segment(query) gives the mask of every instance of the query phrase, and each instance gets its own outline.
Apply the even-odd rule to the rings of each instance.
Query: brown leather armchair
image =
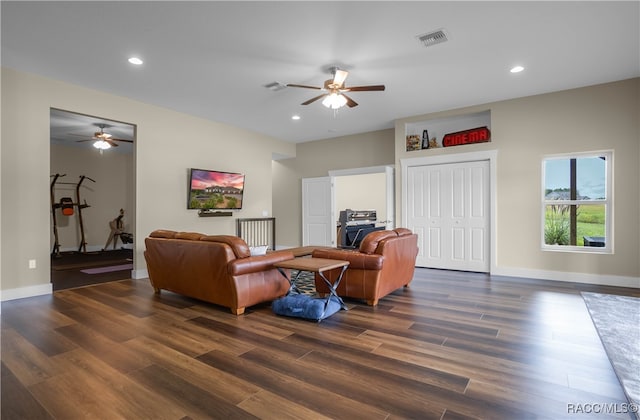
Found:
[[[342,297],[347,297],[365,300],[368,305],[374,306],[378,304],[379,299],[399,288],[408,286],[414,275],[416,258],[418,253],[417,240],[417,235],[405,228],[398,228],[394,230],[377,231],[368,234],[362,241],[358,250],[318,249],[311,253],[313,257],[350,261],[350,263],[336,292]],[[327,294],[329,290],[324,282],[316,275],[315,284],[317,292],[321,294]],[[328,280],[334,282],[340,271],[332,271],[325,274]]]
[[[294,258],[290,251],[277,251],[258,256],[251,256],[250,250],[245,241],[236,236],[222,235],[211,236],[190,232],[178,232],[167,230],[155,230],[145,240],[146,249],[144,253],[151,283],[157,294],[163,289],[230,308],[232,313],[239,315],[244,313],[246,307],[272,300],[285,295],[289,289],[289,283],[272,264]]]

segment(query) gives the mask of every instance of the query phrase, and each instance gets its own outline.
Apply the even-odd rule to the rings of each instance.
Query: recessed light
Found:
[[[290,118],[293,120],[299,120],[302,118],[298,115],[294,115]]]
[[[135,65],[139,65],[143,64],[143,62],[140,58],[136,57],[130,57],[128,60],[128,62]]]
[[[519,66],[515,66],[512,68],[510,70],[511,73],[518,73],[523,71],[525,67],[517,65]]]

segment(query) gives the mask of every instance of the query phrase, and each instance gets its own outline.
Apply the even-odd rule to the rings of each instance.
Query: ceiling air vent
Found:
[[[287,87],[286,85],[276,81],[264,85],[264,87],[273,91],[278,91],[286,88]]]
[[[435,31],[417,36],[418,40],[422,42],[426,46],[424,47],[429,47],[447,41],[447,36],[443,29]]]

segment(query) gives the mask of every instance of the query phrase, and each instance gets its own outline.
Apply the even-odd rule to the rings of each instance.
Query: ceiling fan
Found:
[[[107,149],[111,147],[117,147],[119,142],[133,143],[133,140],[114,138],[111,134],[104,132],[104,128],[110,127],[106,124],[100,123],[93,124],[101,129],[99,132],[95,132],[93,137],[89,139],[77,140],[79,142],[94,141],[94,147],[101,149]]]
[[[308,105],[324,97],[323,105],[329,108],[336,109],[346,105],[351,108],[359,105],[354,100],[345,94],[345,92],[374,91],[385,91],[385,85],[353,86],[348,88],[344,83],[349,73],[334,66],[331,70],[334,77],[325,81],[323,87],[295,84],[287,84],[286,87],[293,87],[320,90],[327,92],[312,98],[302,103],[301,105]]]

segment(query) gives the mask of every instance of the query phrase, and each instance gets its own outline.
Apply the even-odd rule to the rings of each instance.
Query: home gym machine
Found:
[[[121,240],[123,245],[130,243],[133,243],[133,234],[124,232],[124,224],[122,220],[124,216],[124,209],[120,208],[119,214],[116,218],[109,222],[110,232],[106,244],[102,251],[107,251],[109,245],[113,240],[113,248],[115,251],[117,244],[118,237]]]
[[[65,174],[56,174],[51,176],[53,179],[50,186],[50,195],[52,214],[54,237],[54,244],[52,252],[52,256],[56,257],[60,257],[60,247],[58,231],[57,218],[56,210],[60,208],[63,216],[73,216],[75,206],[78,210],[78,218],[81,237],[78,252],[82,252],[86,253],[86,245],[83,220],[82,215],[82,209],[89,207],[91,206],[85,202],[81,204],[80,195],[80,188],[85,179],[95,182],[94,180],[81,174],[79,182],[75,184],[58,182],[58,179],[67,175]],[[69,197],[63,197],[57,202],[55,198],[55,184],[76,185],[76,203]]]

